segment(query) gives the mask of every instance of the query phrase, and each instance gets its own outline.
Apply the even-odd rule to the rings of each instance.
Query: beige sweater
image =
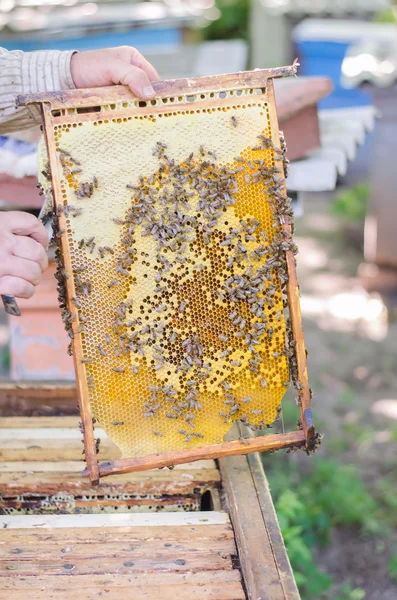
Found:
[[[71,57],[74,51],[62,51],[55,50],[26,53],[21,51],[10,51],[0,48],[0,135],[34,126],[41,122],[40,111],[34,106],[16,108],[16,97],[21,94],[71,89],[75,87],[72,78],[70,68]]]

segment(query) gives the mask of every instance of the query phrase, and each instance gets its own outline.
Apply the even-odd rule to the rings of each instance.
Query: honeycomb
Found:
[[[56,237],[67,236],[73,273],[61,269],[58,277],[73,278],[77,297],[68,299],[69,319],[74,332],[73,349],[82,362],[92,413],[125,458],[222,442],[236,420],[256,428],[268,427],[277,419],[281,400],[289,384],[285,251],[288,246],[282,234],[283,213],[289,208],[284,189],[282,153],[273,143],[280,133],[272,130],[267,96],[247,89],[238,99],[230,91],[217,103],[211,100],[213,94],[202,94],[200,103],[187,103],[181,96],[171,108],[160,106],[141,114],[127,103],[112,114],[113,106],[102,107],[103,116],[59,120],[53,127],[57,156],[56,171],[63,197],[56,198],[58,214],[66,216],[66,231],[60,230]],[[45,151],[41,145],[42,185],[48,188]]]

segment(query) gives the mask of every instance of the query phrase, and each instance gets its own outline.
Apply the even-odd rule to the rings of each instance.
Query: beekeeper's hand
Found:
[[[142,55],[136,48],[128,46],[120,46],[122,47],[93,50],[73,54],[71,61],[71,74],[76,88],[83,88],[107,86],[115,84],[121,84],[129,86],[133,93],[142,99],[152,98],[155,94],[151,83],[159,79],[157,71]]]
[[[48,266],[48,260],[46,251],[48,244],[48,236],[45,228],[41,222],[31,214],[16,211],[0,212],[0,294],[10,294],[20,298],[29,298],[33,296],[36,285],[41,281],[42,273]]]

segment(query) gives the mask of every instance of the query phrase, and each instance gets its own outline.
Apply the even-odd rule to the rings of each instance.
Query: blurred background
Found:
[[[397,172],[397,7],[388,0],[177,0],[152,1],[114,0],[0,0],[0,47],[28,51],[53,48],[81,50],[127,44],[136,46],[156,67],[163,78],[194,76],[289,64],[298,56],[301,66],[296,81],[276,81],[276,95],[281,129],[285,132],[291,161],[288,189],[295,206],[298,267],[316,426],[325,435],[321,450],[311,459],[302,453],[281,453],[263,458],[289,555],[303,599],[369,600],[395,600],[397,596]],[[74,375],[59,314],[52,268],[32,301],[21,303],[24,319],[8,319],[0,312],[0,375],[3,381],[72,380]],[[0,210],[23,209],[37,214],[41,204],[36,187],[37,129],[0,138]],[[298,416],[293,394],[282,406],[285,430],[295,427]]]

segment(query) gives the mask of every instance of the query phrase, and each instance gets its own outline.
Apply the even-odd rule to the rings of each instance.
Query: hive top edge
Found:
[[[154,82],[153,86],[157,96],[162,97],[178,93],[182,94],[239,89],[254,87],[259,88],[264,87],[269,79],[296,76],[298,64],[295,60],[292,65],[288,66],[264,69],[259,69],[234,73],[169,80]],[[78,101],[80,105],[85,103],[89,104],[93,99],[105,103],[109,101],[138,100],[127,86],[117,85],[108,87],[85,89],[79,89],[18,95],[16,102],[17,106],[24,106],[30,104],[39,104],[50,103],[52,108],[64,108]]]

